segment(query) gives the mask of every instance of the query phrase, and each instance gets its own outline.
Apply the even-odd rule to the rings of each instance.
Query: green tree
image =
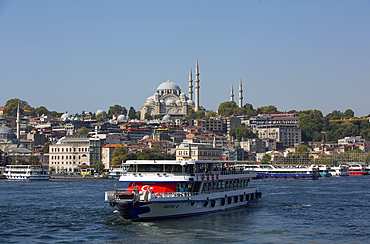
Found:
[[[131,119],[135,119],[136,117],[136,112],[134,108],[134,107],[131,106],[129,110],[128,117]]]
[[[261,164],[269,164],[271,160],[271,156],[268,154],[264,154],[261,160]]]
[[[12,161],[12,165],[28,165],[28,164],[25,159],[19,159],[13,158]],[[18,159],[18,163],[17,161]]]
[[[252,104],[248,103],[247,103],[243,106],[244,112],[244,114],[249,117],[252,117],[257,115],[257,113],[255,109],[254,109]]]
[[[298,112],[299,120],[298,125],[300,126],[302,133],[302,140],[305,141],[321,141],[322,135],[321,131],[324,131],[324,124],[322,112],[318,110],[305,110],[307,111],[302,111]]]
[[[89,135],[90,130],[84,127],[83,127],[74,134],[78,135]]]
[[[265,113],[272,112],[276,112],[278,111],[276,107],[274,105],[270,105],[268,106],[263,106],[256,109],[256,113],[259,114],[263,113],[264,111]]]
[[[234,127],[231,131],[230,129],[230,136],[234,137],[237,141],[242,141],[243,139],[252,138],[257,138],[257,135],[253,133],[253,132],[249,127],[242,125],[238,127]]]
[[[153,152],[158,153],[161,151],[161,146],[158,144],[156,144],[152,146],[152,148]]]
[[[136,111],[135,114],[135,118],[138,120],[140,120],[141,116],[141,112],[140,111]]]
[[[345,114],[343,114],[345,118],[350,118],[354,117],[354,113],[351,109],[347,109],[344,113]]]
[[[104,164],[99,160],[94,160],[92,166],[93,167],[95,172],[99,172],[100,173],[104,168]]]
[[[144,119],[149,120],[153,119],[153,115],[152,117],[149,113],[145,113],[144,115]]]
[[[43,152],[44,154],[49,153],[49,146],[52,144],[48,142],[49,143],[45,143],[43,150]]]
[[[50,113],[49,112],[46,107],[42,106],[39,107],[35,109],[35,114],[39,116],[44,115],[42,114],[46,115]]]
[[[231,116],[237,109],[238,108],[237,104],[233,101],[227,101],[229,102],[224,102],[220,104],[218,109],[218,113],[220,116],[227,117]]]
[[[154,119],[162,119],[163,115],[157,114],[155,116],[154,114]]]
[[[117,117],[122,114],[126,116],[127,114],[127,109],[125,107],[118,105],[113,105],[115,106],[110,106],[109,110],[108,111],[108,116],[109,118],[113,118],[113,114],[114,115]]]
[[[212,117],[216,117],[217,115],[215,111],[213,110],[209,111],[205,116],[204,119],[207,120],[208,120]]]
[[[40,165],[41,164],[39,158],[36,156],[31,156],[30,158],[29,156],[28,162],[32,165]]]
[[[127,149],[125,147],[121,146],[117,146],[113,152],[112,159],[110,163],[112,165],[120,165],[125,162],[129,159],[129,154],[128,156]]]
[[[34,108],[29,105],[25,106],[24,110],[30,111],[31,115],[31,116],[35,116],[36,114],[35,110],[36,112],[35,108]]]
[[[95,118],[97,121],[102,121],[103,119],[104,118],[102,113],[98,114],[95,116]]]
[[[24,108],[29,104],[25,101],[23,101],[19,99],[15,98],[16,99],[11,99],[6,102],[4,109],[4,114],[9,116],[13,116],[15,117],[17,113],[18,104],[19,102],[20,112],[23,113]]]

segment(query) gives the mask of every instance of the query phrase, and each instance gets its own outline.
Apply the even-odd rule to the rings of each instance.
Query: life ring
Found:
[[[219,174],[216,174],[216,178],[218,181],[219,177]]]
[[[201,179],[202,177],[202,181],[203,181],[205,177],[204,178],[204,174],[202,174]]]
[[[113,202],[111,202],[109,203],[111,207],[115,207],[115,203]]]
[[[140,202],[138,201],[134,201],[133,206],[133,207],[138,208],[140,206]]]
[[[207,180],[209,180],[209,174],[207,174]]]
[[[225,198],[222,198],[221,201],[221,205],[224,206],[226,201]]]
[[[203,205],[205,206],[203,207],[207,207],[208,203],[208,201],[205,201]]]
[[[212,180],[214,180],[214,174],[211,175]]]
[[[232,198],[230,197],[228,197],[228,204],[231,204],[232,202]]]

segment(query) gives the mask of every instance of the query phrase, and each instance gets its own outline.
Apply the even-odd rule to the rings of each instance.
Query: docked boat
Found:
[[[330,167],[331,166],[325,165],[311,165],[310,168],[312,168],[318,171],[319,177],[330,177],[331,175],[330,171],[329,173]]]
[[[348,167],[349,175],[368,175],[368,171],[366,169],[364,164],[358,163],[350,163],[352,164],[348,164]]]
[[[118,208],[120,213],[123,218],[136,221],[152,219],[197,215],[214,212],[238,208],[247,206],[252,203],[256,203],[262,194],[254,187],[250,187],[250,179],[255,176],[255,172],[237,169],[234,167],[237,161],[230,162],[220,161],[186,161],[164,160],[159,161],[153,160],[129,160],[125,164],[129,166],[129,170],[121,175],[118,183],[126,184],[126,188],[121,189],[117,188],[113,191],[105,192],[105,202],[109,203],[112,207]]]
[[[48,169],[43,167],[42,165],[7,165],[5,170],[5,174],[4,174],[8,180],[48,180],[50,179],[50,175],[48,173]]]
[[[348,167],[345,165],[340,165],[338,166],[331,166],[329,172],[331,175],[332,176],[349,176],[349,174]]]
[[[123,165],[121,166],[116,166],[112,167],[108,175],[108,179],[119,179],[122,174],[126,171],[127,171],[127,166],[123,166]]]
[[[318,175],[318,170],[314,168],[304,167],[305,166],[299,167],[300,166],[294,167],[276,167],[272,165],[258,164],[254,164],[250,165],[251,164],[248,165],[238,166],[243,168],[243,170],[254,170],[256,171],[257,179],[287,179],[310,180],[317,180],[319,176]]]

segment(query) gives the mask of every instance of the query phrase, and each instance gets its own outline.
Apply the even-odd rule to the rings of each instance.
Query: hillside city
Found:
[[[88,112],[72,115],[67,112],[63,114],[49,111],[44,107],[34,109],[25,102],[18,99],[11,99],[4,107],[0,107],[0,135],[1,165],[34,163],[48,166],[51,173],[62,174],[77,174],[82,169],[93,168],[97,171],[108,170],[115,165],[120,165],[129,159],[166,159],[189,160],[226,160],[253,161],[265,163],[298,164],[333,164],[351,162],[368,162],[369,141],[356,134],[344,137],[334,141],[325,141],[328,132],[320,131],[316,137],[323,140],[307,140],[313,132],[309,132],[300,118],[308,112],[279,111],[273,106],[255,109],[249,104],[238,107],[233,100],[221,104],[217,112],[207,111],[200,107],[196,112],[192,106],[185,114],[142,114],[131,107],[129,111],[119,105],[111,106],[108,112],[100,109],[95,113]],[[338,124],[369,123],[368,119],[335,117],[330,122],[341,128]],[[153,103],[147,100],[145,104]],[[21,108],[17,111],[19,103]]]

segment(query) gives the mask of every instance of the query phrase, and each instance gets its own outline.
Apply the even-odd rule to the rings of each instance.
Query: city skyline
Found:
[[[26,101],[33,107],[45,106],[48,110],[73,114],[83,111],[96,112],[99,108],[108,111],[109,107],[118,104],[127,108],[132,106],[139,112],[145,101],[162,82],[169,80],[175,83],[187,94],[190,65],[194,75],[197,57],[199,62],[200,82],[200,105],[209,110],[217,110],[219,104],[230,100],[230,88],[231,82],[236,92],[241,77],[243,85],[243,104],[250,103],[254,108],[271,105],[282,111],[318,109],[325,115],[335,110],[352,109],[358,117],[370,114],[368,91],[370,87],[368,80],[370,73],[368,67],[370,54],[369,39],[370,2],[364,0],[355,2],[341,1],[312,1],[308,2],[257,0],[242,2],[206,1],[199,2],[195,1],[180,2],[164,1],[159,2],[143,1],[139,3],[132,1],[66,1],[60,2],[38,1],[4,1],[0,3],[0,30],[2,34],[0,41],[0,77],[2,88],[0,93],[2,106],[10,99],[17,98]]]

